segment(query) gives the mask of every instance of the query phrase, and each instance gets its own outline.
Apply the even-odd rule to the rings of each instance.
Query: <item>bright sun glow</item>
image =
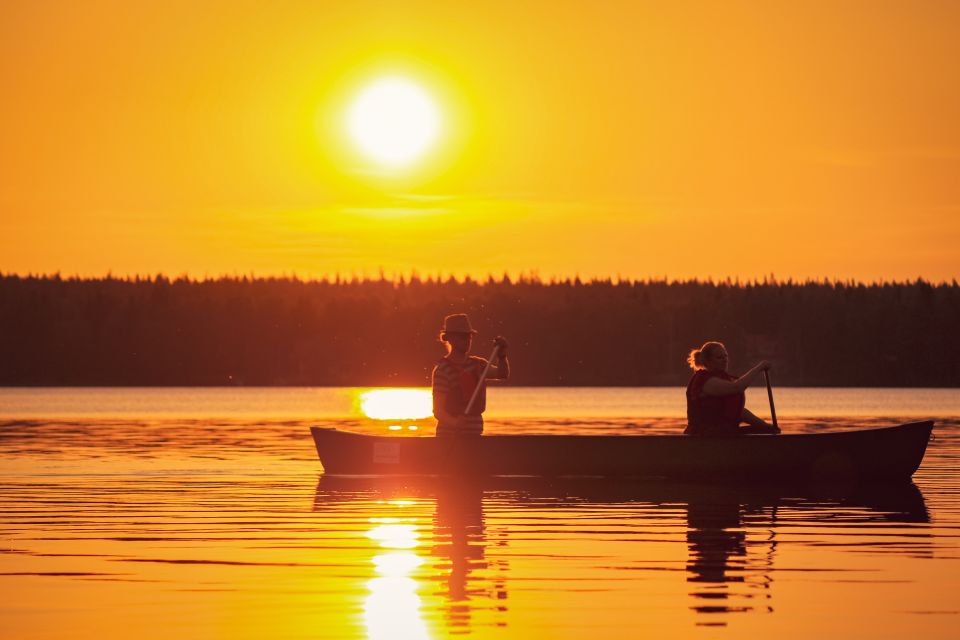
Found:
[[[421,86],[403,77],[389,77],[375,81],[360,92],[349,108],[347,118],[347,125],[350,136],[363,152],[376,161],[391,167],[398,167],[410,164],[428,150],[437,138],[440,127],[440,113],[432,98]]]
[[[432,396],[430,390],[416,389],[379,389],[362,392],[359,397],[361,412],[369,418],[379,420],[402,419],[419,419],[426,418],[432,415]]]

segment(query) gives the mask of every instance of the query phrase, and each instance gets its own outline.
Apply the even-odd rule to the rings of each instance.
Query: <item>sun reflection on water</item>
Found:
[[[373,557],[372,562],[377,576],[367,581],[366,586],[369,592],[364,604],[364,616],[369,640],[392,639],[426,640],[430,637],[422,611],[423,601],[418,592],[418,582],[410,575],[425,562],[416,552],[398,549],[411,549],[418,546],[420,536],[415,524],[401,522],[396,518],[371,518],[370,522],[374,525],[365,535],[385,549],[390,549]],[[402,507],[412,503],[408,501],[390,501],[396,506]]]
[[[423,563],[423,558],[412,552],[400,551],[377,555],[373,560],[377,572],[382,575],[390,577],[403,576],[407,575]]]
[[[404,419],[417,420],[430,417],[433,413],[431,391],[427,389],[372,389],[359,392],[358,399],[359,407],[364,416],[377,420],[399,420]]]
[[[369,640],[392,639],[428,639],[429,634],[421,612],[422,600],[416,592],[418,583],[412,578],[401,576],[376,577],[366,582],[370,593],[365,602],[364,613]]]
[[[417,546],[419,536],[414,525],[404,524],[385,523],[377,526],[370,530],[367,534],[368,537],[379,542],[380,546],[387,548],[402,549],[413,548]]]

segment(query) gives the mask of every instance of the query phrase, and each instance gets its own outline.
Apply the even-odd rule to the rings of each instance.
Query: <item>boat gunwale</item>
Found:
[[[439,439],[452,441],[461,440],[469,440],[474,438],[491,439],[535,438],[540,439],[601,439],[605,440],[620,439],[674,439],[707,440],[736,440],[762,438],[791,439],[832,436],[844,436],[887,433],[899,430],[917,430],[929,428],[932,435],[935,420],[929,419],[877,427],[808,433],[754,434],[682,434],[566,434],[534,433],[512,434],[488,434],[477,436],[395,435],[368,434],[331,427],[310,426],[311,433],[319,433],[340,437],[353,437],[383,439],[402,441],[435,440]]]

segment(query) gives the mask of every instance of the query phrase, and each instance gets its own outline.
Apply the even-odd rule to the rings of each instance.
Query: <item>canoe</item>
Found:
[[[816,480],[869,480],[902,481],[909,479],[920,465],[933,429],[933,421],[919,421],[888,427],[820,433],[704,437],[681,435],[488,435],[472,438],[450,438],[364,435],[332,428],[310,427],[324,473],[328,475],[427,475],[652,477],[683,481]]]

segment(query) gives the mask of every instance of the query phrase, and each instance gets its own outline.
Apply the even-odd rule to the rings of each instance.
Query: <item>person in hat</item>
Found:
[[[467,406],[486,369],[486,380],[506,380],[509,376],[510,368],[507,356],[507,341],[499,335],[494,341],[498,348],[496,361],[487,369],[488,360],[470,354],[472,341],[477,332],[471,325],[467,314],[453,314],[445,317],[440,337],[447,349],[447,355],[435,365],[432,375],[433,409],[437,421],[436,436],[480,436],[483,431],[483,414],[486,402],[486,381],[481,386],[468,415]]]

